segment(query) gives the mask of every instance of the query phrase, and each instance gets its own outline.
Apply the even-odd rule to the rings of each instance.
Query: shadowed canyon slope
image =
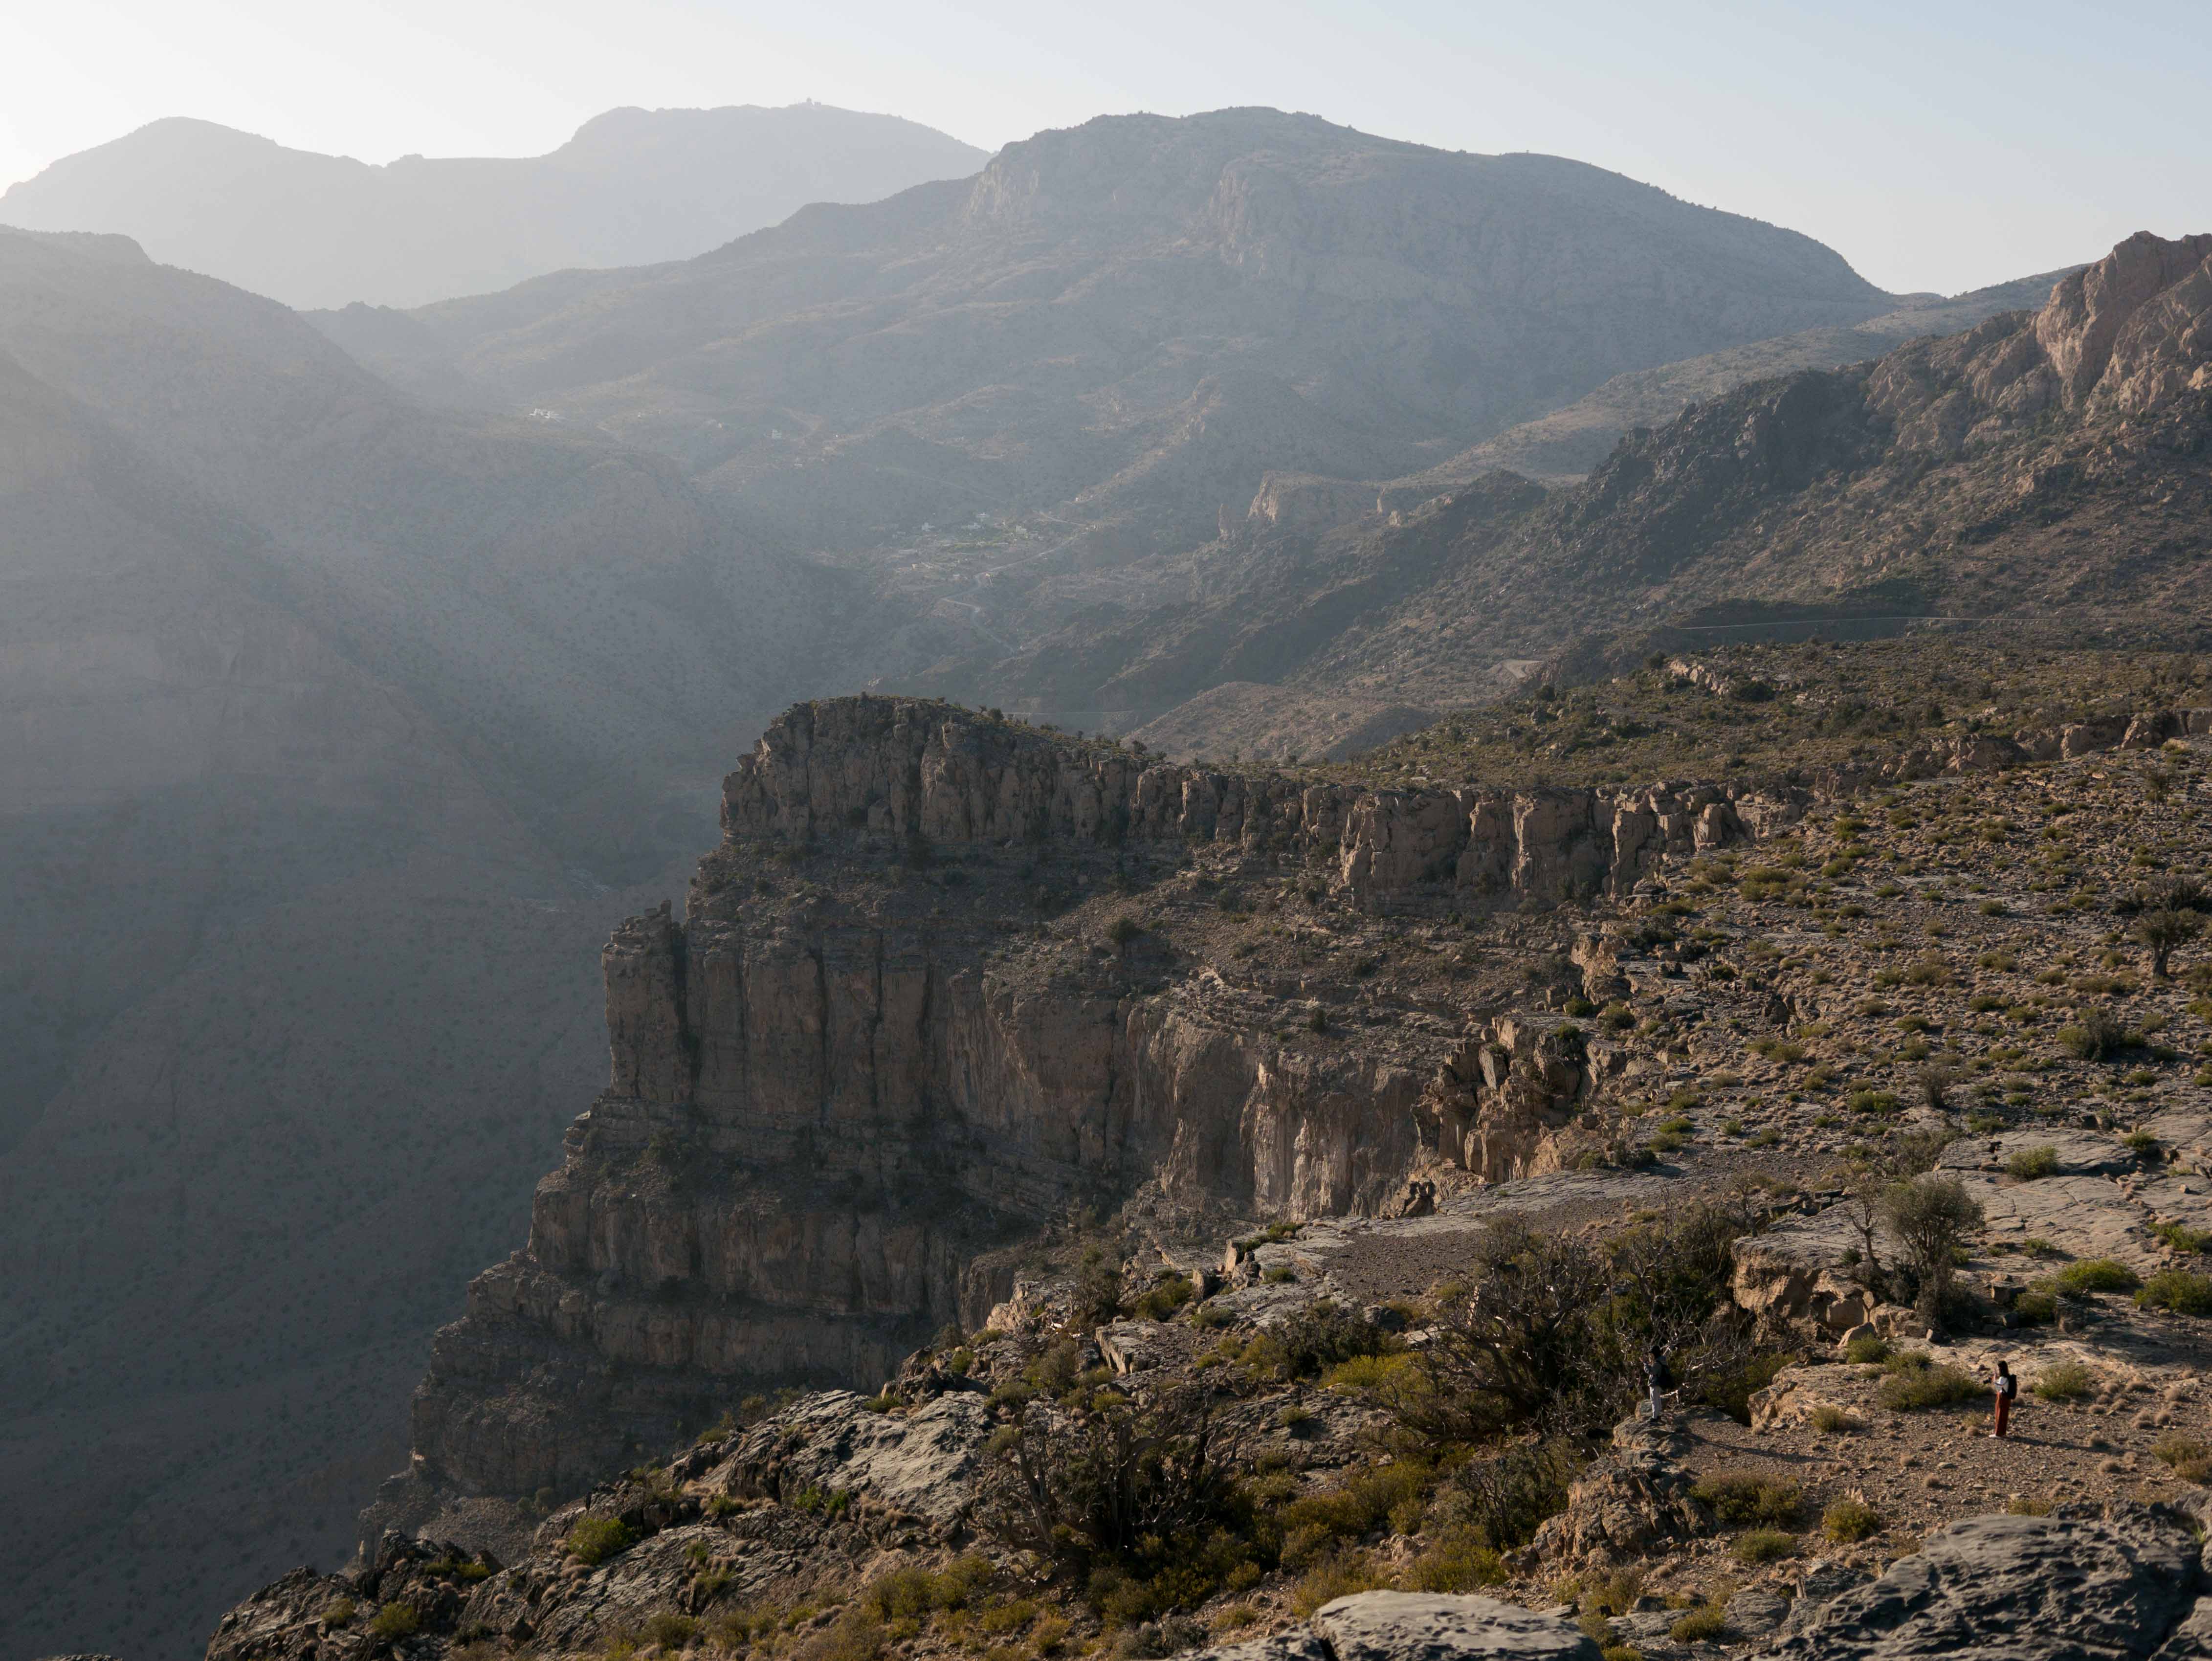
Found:
[[[617,109],[594,118],[550,155],[524,158],[403,158],[382,167],[299,150],[204,121],[173,117],[58,161],[0,195],[0,222],[38,230],[120,233],[137,240],[153,257],[301,307],[403,306],[489,290],[568,267],[611,267],[685,258],[783,219],[809,202],[871,203],[930,179],[964,177],[982,166],[986,153],[908,120],[806,104],[783,108]]]
[[[1825,246],[1796,233],[1685,203],[1617,175],[1557,157],[1449,154],[1263,109],[1189,117],[1114,116],[1008,146],[974,180],[927,186],[868,208],[818,208],[690,263],[639,272],[570,274],[417,312],[415,344],[369,361],[429,386],[452,375],[518,410],[538,407],[673,455],[755,535],[909,567],[936,530],[984,515],[1013,538],[996,563],[1097,564],[1206,538],[1224,505],[1240,514],[1267,468],[1382,478],[1416,470],[1629,370],[1817,325],[1849,325],[1893,305]]]
[[[51,1509],[5,1522],[7,1649],[179,1653],[198,1638],[241,1562],[270,1570],[343,1548],[364,1486],[402,1445],[404,1386],[459,1276],[511,1234],[544,1144],[594,1072],[590,952],[709,821],[715,765],[788,682],[805,611],[775,571],[750,563],[668,465],[587,436],[415,409],[274,302],[149,262],[125,240],[3,234],[0,234],[0,899],[9,954],[0,1014],[0,1238],[21,1276],[0,1317],[0,1488],[56,1496]],[[125,1588],[94,1566],[111,1552],[137,1566]]]

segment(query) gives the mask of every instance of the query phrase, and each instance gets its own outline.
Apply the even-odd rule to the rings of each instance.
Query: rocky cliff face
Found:
[[[1451,918],[1628,890],[1661,855],[1737,841],[1796,807],[1715,790],[1381,793],[1179,767],[925,701],[860,698],[799,706],[776,722],[725,783],[723,843],[702,863],[681,922],[665,909],[625,923],[605,947],[609,1086],[568,1133],[563,1165],[538,1185],[527,1247],[474,1282],[465,1319],[444,1331],[415,1409],[415,1446],[425,1475],[476,1493],[571,1489],[641,1447],[711,1422],[740,1391],[775,1382],[872,1383],[942,1323],[975,1324],[1012,1285],[1003,1247],[1076,1202],[1115,1205],[1146,1183],[1182,1201],[1294,1218],[1376,1209],[1419,1159],[1438,1157],[1493,1177],[1543,1167],[1547,1136],[1584,1087],[1587,1050],[1530,1024],[1480,1025],[1480,977],[1398,992],[1394,946]],[[1376,942],[1346,968],[1293,974],[1204,932],[1242,891],[1300,910],[1299,929]]]

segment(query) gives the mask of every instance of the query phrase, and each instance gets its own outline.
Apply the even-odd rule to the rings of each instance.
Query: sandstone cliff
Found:
[[[1077,1202],[1111,1207],[1148,1183],[1182,1201],[1291,1219],[1376,1209],[1420,1159],[1442,1158],[1494,1178],[1544,1166],[1552,1135],[1604,1061],[1601,1046],[1528,1022],[1486,1025],[1502,998],[1480,972],[1400,968],[1395,952],[1458,918],[1629,891],[1661,856],[1729,843],[1797,812],[1793,803],[1710,789],[1386,792],[1181,767],[928,702],[863,697],[799,706],[776,722],[725,783],[722,844],[702,863],[681,921],[665,909],[625,923],[604,952],[611,1068],[607,1089],[568,1132],[563,1165],[538,1185],[527,1247],[474,1282],[465,1319],[443,1331],[414,1413],[421,1475],[471,1492],[569,1491],[641,1448],[710,1422],[743,1390],[780,1381],[870,1384],[943,1323],[977,1323],[1012,1283],[1005,1246]],[[1208,920],[1247,903],[1275,907],[1320,970],[1207,937]],[[1509,946],[1492,970],[1518,979],[1528,961]],[[1325,964],[1349,935],[1353,962]]]

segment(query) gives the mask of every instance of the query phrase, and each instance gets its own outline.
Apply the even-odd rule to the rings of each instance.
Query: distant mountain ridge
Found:
[[[1036,616],[1059,605],[1067,620],[1010,653],[951,659],[900,687],[1018,707],[1175,710],[1146,729],[1156,738],[1196,748],[1193,717],[1224,727],[1224,683],[1255,683],[1272,693],[1235,727],[1272,752],[1326,745],[1347,699],[1439,709],[1488,701],[1504,667],[1552,660],[1602,661],[1609,642],[1711,621],[1757,626],[1766,618],[1990,618],[2190,644],[2212,636],[2212,235],[2166,240],[2142,233],[2055,283],[2039,308],[2002,311],[1960,332],[1914,341],[1876,359],[1756,380],[1692,405],[1661,428],[1633,431],[1577,486],[1552,491],[1498,470],[1403,507],[1327,510],[1302,521],[1276,498],[1349,502],[1341,480],[1279,481],[1212,545],[1129,569],[1108,605],[1070,581],[1032,597]]]
[[[693,261],[641,271],[572,272],[413,312],[410,330],[344,315],[316,320],[400,385],[599,428],[672,456],[757,540],[901,573],[933,567],[929,538],[981,514],[1009,536],[988,596],[949,595],[935,614],[951,631],[911,647],[930,654],[963,645],[959,622],[1052,569],[1095,569],[1211,538],[1223,509],[1239,514],[1269,469],[1371,479],[1412,473],[1629,371],[1809,327],[1850,325],[1897,304],[1811,237],[1679,200],[1622,176],[1555,156],[1450,154],[1265,108],[1181,117],[1112,116],[1008,145],[973,181],[930,184],[867,207],[815,207]]]
[[[296,307],[404,306],[497,289],[555,270],[651,264],[694,255],[784,218],[810,202],[872,202],[929,179],[972,175],[988,153],[904,119],[804,104],[781,108],[617,109],[595,117],[556,151],[531,158],[401,158],[384,167],[301,150],[203,120],[173,117],[58,161],[0,196],[0,223],[33,229],[109,231],[135,237],[156,260],[205,273]]]

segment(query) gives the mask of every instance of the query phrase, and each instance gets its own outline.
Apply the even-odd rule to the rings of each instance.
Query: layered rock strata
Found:
[[[1074,1202],[1110,1208],[1143,1183],[1252,1214],[1300,1218],[1377,1210],[1422,1158],[1443,1158],[1493,1178],[1547,1167],[1551,1134],[1586,1088],[1589,1056],[1553,1023],[1489,1024],[1470,1009],[1380,1022],[1344,1045],[1299,1047],[1285,1033],[1327,1021],[1312,983],[1261,984],[1099,912],[1132,907],[1176,873],[1296,884],[1319,905],[1413,922],[1626,891],[1662,856],[1729,843],[1797,814],[1795,802],[1712,789],[1380,792],[1179,767],[928,702],[865,697],[800,706],[777,721],[725,784],[723,844],[702,864],[680,922],[667,908],[623,924],[605,949],[610,1084],[568,1134],[563,1165],[538,1185],[527,1246],[471,1285],[465,1318],[442,1332],[414,1412],[418,1476],[469,1493],[568,1492],[644,1448],[714,1421],[744,1391],[780,1383],[871,1384],[944,1323],[980,1324],[1012,1277],[990,1249],[1026,1236]]]

